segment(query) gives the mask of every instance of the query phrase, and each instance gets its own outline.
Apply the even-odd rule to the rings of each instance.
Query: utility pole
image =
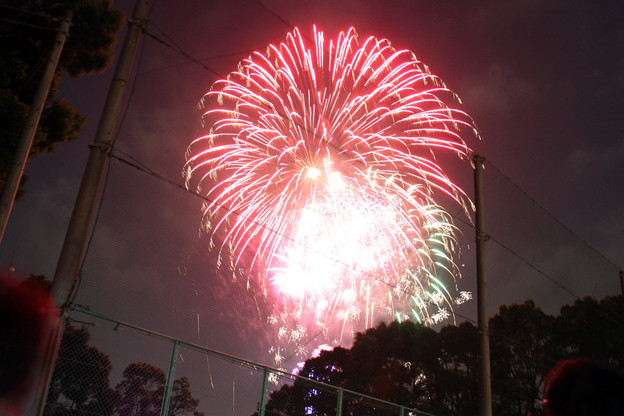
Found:
[[[93,142],[90,146],[90,154],[83,176],[55,273],[52,288],[52,294],[59,309],[63,312],[75,286],[91,224],[95,207],[100,191],[103,174],[106,166],[123,101],[136,54],[142,35],[151,0],[136,0],[132,17],[128,22],[128,27],[126,36]],[[38,387],[36,396],[31,404],[29,416],[39,416],[43,414],[48,389],[58,353],[65,324],[62,318],[49,333],[45,361],[40,368],[39,379],[42,387]]]
[[[50,87],[56,69],[70,28],[72,17],[72,11],[68,9],[59,27],[51,49],[47,63],[38,86],[23,129],[18,144],[13,160],[0,196],[0,244],[4,235],[23,173],[24,168],[28,158]]]
[[[485,158],[479,155],[475,155],[473,159],[474,165],[475,220],[476,256],[477,287],[478,319],[480,362],[479,397],[479,416],[492,416],[491,370],[490,365],[489,328],[489,323],[486,270],[485,263],[485,243],[488,237],[484,231],[484,224],[482,184],[482,175],[483,165]]]

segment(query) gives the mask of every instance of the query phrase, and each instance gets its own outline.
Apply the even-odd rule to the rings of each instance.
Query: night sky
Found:
[[[548,313],[556,314],[561,306],[584,296],[602,297],[619,293],[618,269],[624,266],[624,130],[621,122],[624,106],[624,3],[613,1],[395,1],[311,1],[267,0],[260,3],[251,0],[162,2],[153,3],[148,31],[174,48],[145,36],[116,147],[159,174],[181,183],[186,148],[200,127],[196,103],[218,77],[173,49],[177,47],[224,77],[250,52],[284,40],[290,24],[311,37],[313,23],[330,37],[354,25],[361,37],[372,35],[389,39],[397,49],[409,49],[463,99],[463,108],[475,119],[484,140],[466,143],[487,159],[485,174],[485,230],[492,237],[487,244],[490,315],[501,305],[532,299]],[[222,273],[217,273],[207,240],[199,235],[201,199],[112,159],[97,225],[83,270],[83,278],[76,301],[102,314],[254,360],[264,362],[273,336],[242,282],[232,282]],[[14,265],[16,275],[41,274],[52,277],[77,191],[114,67],[104,74],[62,81],[60,93],[89,118],[78,142],[60,145],[54,154],[40,156],[27,168],[30,179],[26,195],[15,207],[0,250],[0,266]],[[473,229],[459,221],[462,274],[458,287],[476,294]],[[472,169],[467,162],[450,168],[449,176],[472,197]],[[457,308],[458,319],[476,319],[476,299]],[[130,16],[133,1],[114,2]],[[448,209],[462,221],[468,220],[456,206]]]

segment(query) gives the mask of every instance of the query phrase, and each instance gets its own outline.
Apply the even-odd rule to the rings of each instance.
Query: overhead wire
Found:
[[[117,147],[113,147],[110,156],[118,161],[145,173],[155,178],[185,191],[205,200],[212,202],[199,192],[193,191],[175,181],[156,172],[132,156],[122,151]],[[170,41],[167,41],[152,33],[146,32],[148,36],[157,42],[170,49],[175,51],[193,63],[198,65],[212,74],[222,78],[222,75],[215,70],[185,51],[170,37],[161,29],[152,22],[149,23]],[[497,239],[489,235],[488,237],[529,266],[542,276],[579,300],[579,296],[564,285],[551,277]],[[259,1],[257,1],[258,4],[290,28],[294,27],[284,19],[272,11]],[[567,227],[574,237],[578,238],[612,264],[616,265],[605,257],[597,250]],[[271,229],[267,226],[253,220],[258,225],[287,239],[293,238]],[[469,322],[476,323],[475,320],[461,314],[457,312],[453,311],[454,315],[464,319]],[[452,217],[474,228],[474,225],[456,216]],[[239,216],[239,214],[224,206],[216,204],[221,209],[225,209]],[[526,193],[522,191],[530,200],[537,204],[540,208],[545,209]],[[509,180],[503,173],[490,163],[501,175]],[[312,337],[308,343],[314,340],[322,331]],[[548,214],[563,225],[552,213]],[[240,53],[232,53],[224,56],[234,56]],[[160,70],[171,68],[182,64],[177,64]],[[139,74],[142,75],[153,71],[149,71]],[[249,52],[243,50],[240,54]],[[388,285],[393,286],[387,282],[382,282]],[[118,155],[120,154],[126,156],[125,158]],[[495,335],[492,331],[490,335]]]
[[[539,274],[575,298],[580,297],[562,283],[553,278],[530,262],[522,256],[493,236],[488,236],[495,242],[508,252],[515,256],[534,270]],[[171,44],[160,40],[162,44],[178,52],[183,56],[188,58],[193,62],[198,64],[210,72],[222,78],[224,77],[218,73],[187,53],[183,51],[181,47],[169,36],[161,29],[152,24],[156,28],[171,41]],[[255,1],[260,5],[285,24],[290,27],[295,27],[259,1]],[[474,228],[474,225],[455,215],[449,214],[454,218]],[[487,159],[486,162],[495,168],[506,180],[511,180],[506,176]],[[522,191],[529,199],[536,203],[538,207],[544,209],[541,205],[536,202],[534,198],[529,197],[527,193]],[[280,237],[289,238],[278,231],[269,229],[268,231],[277,233]],[[266,228],[265,224],[260,224],[253,220],[251,221],[255,224]],[[229,207],[221,206],[220,207],[229,211]],[[578,235],[570,230],[573,235],[580,239]],[[333,143],[329,143],[330,146],[337,146]],[[241,215],[237,212],[232,212],[236,215]],[[588,247],[588,243],[581,239]],[[489,183],[493,182],[495,179],[494,177]],[[555,218],[551,213],[548,214],[552,217]],[[596,252],[598,252],[595,248],[591,248]],[[177,183],[176,186],[182,186]],[[208,202],[215,202],[209,200]],[[172,183],[175,184],[174,180]]]
[[[58,28],[47,26],[43,26],[39,24],[17,20],[16,19],[23,15],[27,15],[40,17],[45,19],[49,22],[57,21],[60,20],[56,17],[42,12],[38,12],[22,8],[0,3],[0,8],[11,10],[18,13],[11,17],[0,17],[0,21],[3,21],[8,23],[44,30],[49,30],[54,31]]]
[[[18,15],[21,14],[29,14],[35,16],[42,17],[50,19],[55,19],[55,17],[41,12],[37,12],[30,10],[18,7],[0,3],[0,8],[3,8],[19,12]]]
[[[86,263],[87,256],[89,252],[95,235],[96,227],[99,221],[105,197],[106,191],[108,187],[111,170],[110,164],[107,164],[99,199],[94,215],[93,223],[90,229],[89,237],[87,241],[81,263],[78,270],[76,286],[72,293],[69,304],[73,304],[78,294],[80,286],[82,282],[83,274],[83,270]],[[133,71],[133,75],[128,95],[122,110],[120,120],[116,126],[111,144],[111,149],[113,148],[121,130],[125,122],[130,104],[134,95],[139,69],[143,61],[143,54],[144,50],[143,41],[139,45],[138,57],[136,66],[136,70]],[[145,21],[147,22],[156,1],[154,0],[153,6],[149,10]]]
[[[111,157],[129,166],[191,194],[207,202],[212,202],[209,198],[198,192],[189,189],[183,185],[154,171],[138,160],[117,148],[111,155]],[[581,299],[578,295],[536,266],[491,235],[488,235],[489,238],[514,255],[543,277],[550,281],[571,295],[576,299]],[[517,340],[507,335],[494,331],[490,327],[489,332],[490,336],[496,336],[505,338],[507,343],[518,346],[519,344]],[[377,278],[371,274],[367,275],[373,281],[384,284],[390,288],[397,290],[405,291],[394,284]],[[252,220],[256,224],[289,240],[294,241],[291,237],[274,230],[262,223]],[[453,315],[463,319],[477,326],[477,321],[457,311],[453,310]],[[307,345],[315,340],[324,331],[321,330],[309,336],[307,341],[302,343],[302,345]],[[231,210],[227,206],[219,205],[219,209],[225,209],[234,214],[238,215],[237,211]],[[471,227],[475,227],[472,223],[457,217],[453,217]],[[624,323],[617,321],[612,316],[612,321],[624,329]],[[119,156],[115,153],[120,153],[133,160],[132,161]],[[557,360],[551,357],[543,357],[550,360],[554,364]],[[292,359],[296,353],[284,358],[287,360]],[[342,263],[339,259],[330,258],[330,260]],[[354,266],[343,264],[348,267],[353,268]]]
[[[167,42],[153,34],[149,32],[144,33],[149,37],[158,42],[171,49],[176,50],[180,55],[192,60],[192,62],[199,65],[214,75],[220,77],[221,75],[210,67],[202,62],[198,59],[194,58],[190,55],[185,52],[181,50],[177,50],[173,45],[167,43]]]
[[[171,179],[157,173],[146,166],[135,158],[116,148],[115,152],[122,153],[134,161],[130,161],[112,153],[111,157],[127,165],[175,187],[191,194],[201,199],[211,201],[200,193],[190,190],[186,186],[182,185]],[[504,339],[505,344],[528,348],[531,346],[521,344],[518,339],[494,330],[490,327],[487,333],[492,337],[498,337]],[[453,310],[453,315],[459,317],[472,324],[476,327],[478,324],[476,320]],[[315,341],[318,336],[322,335],[323,330],[320,330],[315,333],[308,335],[308,340],[302,343],[302,345],[308,345]],[[382,283],[393,289],[404,290],[388,282],[381,281],[379,278],[375,280]],[[549,356],[543,356],[541,357],[554,364],[559,360]],[[547,275],[523,259],[528,264],[544,276],[550,279]],[[284,358],[285,362],[291,359],[297,354],[294,351],[292,354]],[[615,322],[624,328],[624,324],[616,321]],[[262,224],[262,226],[270,230],[271,229]],[[228,209],[226,206],[221,208]],[[579,298],[572,293],[577,299]]]
[[[542,270],[530,262],[518,253],[506,245],[501,241],[490,234],[486,232],[486,238],[493,241],[508,252],[513,255],[524,263],[540,275],[548,280],[563,290],[571,295],[576,299],[580,298],[578,294],[575,293],[563,284],[550,276]],[[474,229],[474,224],[471,223],[458,216],[451,214],[449,214],[457,221],[462,223]]]
[[[593,246],[567,225],[550,211],[547,209],[523,189],[499,168],[490,161],[486,159],[486,163],[494,169],[523,195],[552,219],[571,234],[588,248],[611,265],[620,270],[624,270],[624,268],[617,264]]]
[[[230,53],[211,56],[203,58],[196,59],[200,62],[210,60],[214,60],[238,56],[251,53],[258,50],[258,48],[250,49],[242,50]],[[197,63],[193,60],[169,65],[163,67],[155,68],[141,72],[137,75],[141,76],[164,71],[186,65],[190,63]],[[159,38],[152,34],[150,37],[165,46],[170,47],[166,42],[161,42]],[[218,75],[220,79],[223,76]],[[216,72],[209,71],[214,74]]]
[[[579,299],[579,296],[562,283],[558,281],[530,262],[522,256],[493,236],[489,235],[489,238],[504,249],[515,256],[531,268],[541,276],[545,278],[557,286],[562,290],[568,293],[576,299]],[[206,66],[197,59],[182,50],[169,36],[166,37],[172,41],[173,45],[169,45],[167,42],[161,41],[162,44],[180,52],[182,56],[184,56],[194,62],[199,64],[212,73],[223,78],[217,72]],[[256,3],[291,29],[295,27],[279,15],[266,6],[260,1],[256,1]],[[475,321],[454,311],[454,314],[458,316],[474,323]],[[189,191],[186,187],[183,187],[174,181],[166,180],[180,188]],[[281,237],[290,238],[275,230],[269,231],[278,233]],[[459,220],[473,227],[474,225],[462,219]],[[159,27],[158,29],[163,35],[167,35]],[[575,237],[580,238],[577,234],[572,232]],[[198,197],[205,198],[201,195],[195,193]],[[260,224],[264,228],[268,228],[264,224]],[[585,244],[589,246],[587,242],[581,239]],[[151,175],[158,175],[152,171]],[[226,207],[220,206],[220,208],[229,209]],[[534,198],[529,198],[535,203]],[[593,250],[599,253],[596,249],[592,247]],[[502,176],[508,179],[507,175]],[[460,217],[454,216],[457,220]],[[240,214],[235,212],[236,216]],[[522,192],[527,196],[526,192]],[[555,219],[554,215],[550,214]],[[500,172],[498,168],[495,169]],[[541,207],[538,203],[537,205]]]
[[[16,89],[16,95],[20,95],[27,87],[31,83],[35,82],[35,76],[39,74],[42,69],[45,65],[51,55],[54,48],[54,44],[49,44],[46,49],[39,57],[39,58],[29,69],[27,76],[24,77],[19,84]]]
[[[32,23],[22,22],[23,21],[14,20],[2,17],[0,17],[0,21],[2,21],[6,23],[14,24],[38,29],[43,30],[56,31],[57,29],[53,27],[49,27],[37,25]]]

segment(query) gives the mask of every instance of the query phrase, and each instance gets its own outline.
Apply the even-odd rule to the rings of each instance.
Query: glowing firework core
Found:
[[[315,30],[311,48],[296,28],[281,45],[269,45],[265,53],[257,52],[240,63],[238,70],[214,85],[201,102],[206,133],[191,143],[186,173],[207,186],[205,216],[210,233],[220,240],[220,257],[236,268],[247,267],[272,283],[275,292],[284,297],[284,312],[276,321],[297,320],[298,326],[311,324],[324,327],[337,318],[342,319],[341,330],[350,322],[353,330],[372,325],[375,314],[414,318],[431,322],[447,315],[452,298],[442,282],[444,276],[455,278],[458,274],[452,259],[457,247],[449,215],[436,204],[438,193],[449,196],[465,208],[469,201],[438,165],[435,156],[439,151],[464,156],[470,152],[461,137],[463,130],[476,132],[469,116],[445,103],[460,100],[409,51],[392,49],[389,41],[370,37],[359,43],[354,29],[339,34],[336,40],[325,41],[323,33]]]

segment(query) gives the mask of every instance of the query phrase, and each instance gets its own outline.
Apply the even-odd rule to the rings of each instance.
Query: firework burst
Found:
[[[436,160],[438,154],[449,153],[464,157],[471,153],[461,136],[466,133],[479,137],[469,116],[453,106],[460,100],[408,50],[395,50],[387,40],[370,37],[360,43],[354,29],[340,33],[336,39],[327,41],[315,27],[313,41],[307,41],[296,28],[281,45],[269,45],[265,52],[255,52],[224,80],[217,81],[200,102],[205,132],[190,144],[185,172],[188,186],[197,186],[209,201],[204,207],[206,228],[215,239],[220,264],[228,264],[234,271],[251,270],[280,303],[268,321],[279,326],[278,336],[298,345],[311,330],[325,333],[330,342],[338,342],[346,331],[362,330],[381,318],[415,319],[429,324],[452,315],[453,298],[446,286],[460,275],[453,259],[458,248],[450,215],[436,203],[440,195],[446,195],[466,210],[470,203],[463,191],[452,182]],[[466,299],[465,292],[456,299]]]

